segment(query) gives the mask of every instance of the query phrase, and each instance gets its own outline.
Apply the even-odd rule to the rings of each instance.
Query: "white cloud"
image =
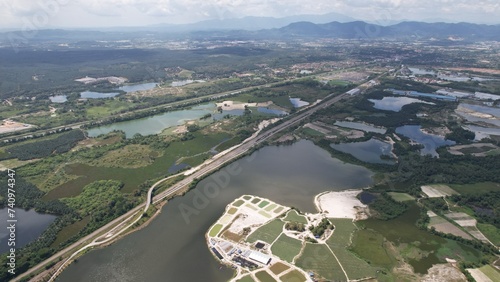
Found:
[[[221,19],[234,17],[255,16],[271,16],[280,17],[301,14],[324,14],[330,12],[342,13],[358,19],[384,23],[403,19],[418,20],[425,20],[431,18],[439,18],[451,21],[499,22],[500,8],[500,0],[481,0],[477,1],[461,0],[318,0],[314,1],[294,0],[0,0],[0,12],[3,16],[0,27],[19,25],[23,17],[29,17],[48,11],[54,10],[54,2],[59,12],[50,14],[52,20],[59,23],[61,19],[72,18],[82,26],[91,23],[89,19],[101,19],[93,22],[105,23],[107,17],[111,17],[109,25],[141,25],[145,22],[150,23],[168,22],[172,23],[187,22],[193,22],[205,19]],[[69,17],[66,13],[72,13]]]

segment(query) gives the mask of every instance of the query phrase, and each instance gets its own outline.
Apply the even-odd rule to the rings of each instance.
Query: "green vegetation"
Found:
[[[242,200],[238,200],[232,204],[234,205],[232,206],[239,207],[245,202]]]
[[[334,228],[330,221],[326,218],[325,218],[316,226],[310,226],[309,229],[313,234],[316,238],[318,238],[322,236],[327,229],[332,229]]]
[[[257,241],[257,240],[261,240],[267,243],[271,244],[281,233],[282,232],[284,223],[280,220],[276,219],[260,227],[248,236],[247,241],[251,243],[253,243]]]
[[[500,191],[500,184],[492,182],[481,182],[483,183],[463,184],[450,184],[449,186],[460,194],[467,194],[471,193],[476,194],[481,194],[486,192],[499,191]]]
[[[260,207],[258,208],[263,208],[269,204],[269,202],[267,201],[262,201],[258,206]]]
[[[61,200],[73,209],[79,212],[80,216],[87,216],[92,215],[92,222],[106,222],[126,212],[132,208],[132,203],[128,201],[120,191],[124,184],[113,180],[100,180],[92,183],[84,187],[82,192],[79,196],[72,198],[66,198]]]
[[[490,224],[484,223],[477,223],[477,227],[491,242],[497,246],[500,246],[500,229]]]
[[[296,210],[292,209],[287,213],[287,215],[284,219],[283,217],[283,221],[294,222],[300,223],[307,224],[307,220],[303,215],[299,215]]]
[[[391,196],[395,201],[399,202],[410,201],[415,200],[415,198],[410,195],[406,193],[390,192],[386,193]]]
[[[341,263],[349,278],[355,280],[371,277],[376,277],[376,269],[363,260],[356,256],[347,249],[350,244],[352,235],[357,229],[351,219],[330,219],[335,227],[335,230],[333,234],[327,242],[328,245],[335,254]]]
[[[287,222],[285,225],[285,229],[295,231],[302,232],[306,230],[306,225],[304,223],[294,222]]]
[[[481,194],[474,194],[452,195],[450,198],[451,200],[461,206],[465,206],[470,208],[474,210],[474,214],[480,221],[494,225],[496,228],[500,228],[500,191],[495,191],[493,192],[488,192]]]
[[[212,228],[209,232],[209,236],[214,237],[219,233],[223,226],[221,224],[217,224],[212,227]]]
[[[292,262],[294,257],[299,253],[302,247],[302,243],[298,240],[290,237],[282,233],[279,238],[275,241],[271,247],[271,250],[273,254],[288,262]]]
[[[297,282],[306,281],[306,279],[302,273],[300,271],[296,270],[293,270],[288,273],[280,277],[280,280],[284,282]]]
[[[370,263],[370,265],[376,266],[383,267],[389,270],[395,265],[396,261],[394,257],[390,252],[384,237],[379,233],[375,231],[367,229],[362,229],[354,233],[352,240],[352,245],[351,250],[360,257]]]
[[[421,199],[420,202],[421,203],[427,207],[430,210],[437,212],[441,212],[448,211],[448,206],[446,202],[443,198],[428,198],[424,199]]]
[[[65,133],[59,135],[55,138],[33,142],[29,142],[24,144],[14,146],[5,150],[10,154],[8,158],[16,158],[20,160],[29,160],[39,158],[43,158],[49,156],[53,154],[59,154],[64,153],[68,151],[75,146],[77,142],[86,138],[81,130],[72,130],[72,131]]]
[[[491,281],[500,281],[500,272],[491,266],[490,265],[486,265],[484,266],[479,268],[480,271],[484,273],[487,277],[491,279]]]
[[[343,281],[347,280],[344,273],[341,268],[337,261],[331,252],[326,245],[322,244],[313,244],[307,243],[304,249],[302,254],[296,261],[296,265],[301,268],[307,271],[311,271],[326,279],[334,281]]]
[[[385,192],[380,193],[373,202],[369,204],[370,208],[377,212],[376,216],[381,219],[387,220],[392,219],[397,217],[406,211],[408,207],[405,203],[394,200],[390,195]]]
[[[260,272],[255,273],[255,275],[260,281],[261,282],[275,282],[276,280],[268,273],[264,270],[262,271],[258,271]]]

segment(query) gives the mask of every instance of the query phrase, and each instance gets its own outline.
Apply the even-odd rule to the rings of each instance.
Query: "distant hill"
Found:
[[[337,13],[327,13],[329,14],[317,15],[299,15],[280,18],[270,17],[257,17],[251,16],[240,18],[217,19],[211,20],[207,20],[195,23],[178,25],[166,24],[155,25],[149,27],[160,28],[164,30],[179,31],[195,31],[218,30],[246,30],[253,31],[257,30],[278,28],[297,22],[309,22],[319,24],[335,21],[340,22],[350,22],[355,20],[354,18]]]
[[[392,38],[427,38],[463,40],[500,40],[500,25],[483,25],[467,23],[434,23],[412,22],[404,22],[388,26],[382,26],[359,21],[345,23],[333,22],[322,24],[316,24],[308,22],[296,22],[276,30],[260,31],[263,33],[269,33],[269,35],[277,36],[316,37],[330,37],[352,39],[357,38],[361,39]]]
[[[330,38],[353,39],[433,39],[445,42],[462,41],[474,41],[487,40],[500,41],[500,25],[491,25],[464,23],[435,23],[413,22],[409,21],[387,26],[372,24],[361,21],[316,23],[308,21],[298,21],[274,28],[257,28],[261,26],[275,26],[299,18],[306,18],[310,16],[297,16],[285,18],[260,18],[250,17],[239,19],[232,19],[216,21],[207,21],[189,25],[161,25],[131,28],[111,28],[98,31],[82,29],[72,30],[55,29],[51,30],[38,30],[28,37],[24,37],[21,31],[0,33],[0,43],[4,42],[9,45],[15,45],[42,42],[66,41],[71,42],[88,41],[91,47],[91,40],[127,40],[141,38],[169,39],[190,38],[196,38],[207,40],[214,38],[231,38],[237,40],[280,39],[285,40],[297,38]],[[328,14],[315,19],[318,21],[340,15],[336,14]]]

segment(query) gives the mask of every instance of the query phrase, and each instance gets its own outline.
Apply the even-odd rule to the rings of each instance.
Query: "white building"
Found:
[[[267,255],[256,251],[252,251],[249,256],[249,259],[253,260],[265,265],[269,264],[272,258],[271,257]]]

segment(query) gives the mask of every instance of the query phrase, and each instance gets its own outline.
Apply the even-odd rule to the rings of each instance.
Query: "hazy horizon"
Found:
[[[182,24],[199,22],[204,20],[242,18],[250,16],[280,18],[297,15],[322,15],[330,13],[337,13],[355,19],[382,25],[387,25],[402,21],[445,22],[466,22],[484,24],[499,24],[500,4],[497,0],[488,0],[476,2],[471,2],[463,0],[423,0],[419,1],[413,0],[404,1],[400,0],[342,0],[330,1],[324,0],[316,1],[313,6],[307,2],[295,0],[249,0],[245,1],[215,0],[200,1],[196,0],[109,0],[105,1],[93,0],[16,0],[0,0],[1,29],[86,28],[95,28],[141,26],[160,24]]]

